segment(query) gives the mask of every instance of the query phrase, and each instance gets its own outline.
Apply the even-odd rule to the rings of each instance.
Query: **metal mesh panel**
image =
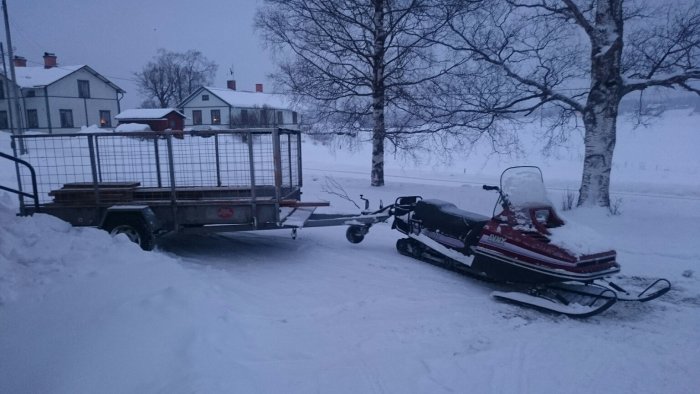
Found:
[[[24,146],[29,153],[18,157],[29,162],[35,169],[37,176],[37,189],[40,203],[44,203],[50,200],[49,192],[60,187],[66,183],[73,182],[93,182],[92,166],[88,146],[89,142],[88,136],[80,136],[68,137],[64,136],[49,138],[41,136],[24,136]],[[28,186],[32,184],[30,173],[25,167],[20,167],[19,173],[20,179],[20,188],[26,191],[30,191]],[[32,203],[28,199],[24,198],[25,203]]]
[[[101,188],[120,187],[137,187],[140,198],[148,199],[148,193],[152,193],[154,198],[168,198],[168,192],[176,191],[178,198],[203,198],[216,187],[216,197],[229,196],[251,197],[254,193],[251,189],[254,182],[257,189],[269,191],[275,187],[275,163],[273,138],[276,134],[269,130],[239,130],[235,131],[210,131],[190,134],[116,133],[103,133],[68,135],[43,135],[21,136],[28,152],[20,157],[33,165],[36,170],[40,203],[52,202],[50,193],[60,189],[64,192],[77,188],[83,191],[93,189],[107,196]],[[299,185],[298,151],[298,132],[281,132],[280,136],[280,170],[282,187],[295,187]],[[20,167],[20,187],[31,184],[30,173]],[[180,193],[198,191],[197,197],[192,194]]]
[[[165,141],[157,138],[115,136],[107,134],[103,136],[95,136],[96,165],[99,182],[139,182],[142,187],[159,187],[163,185],[168,185],[166,176],[165,183],[159,182],[159,177],[167,173],[167,167],[161,169],[160,174],[158,170],[156,152],[156,147],[160,144],[165,146]],[[83,153],[89,155],[88,151]],[[168,156],[160,156],[166,158]]]
[[[298,151],[297,140],[298,136],[290,133],[281,133],[280,138],[281,168],[282,182],[282,187],[294,187],[299,185],[298,178]]]
[[[175,172],[175,184],[179,187],[191,187],[218,186],[217,175],[217,158],[216,149],[217,136],[211,136],[205,137],[187,135],[182,139],[171,139],[172,149],[172,159]],[[160,147],[162,157],[168,157],[168,148],[167,143]]]
[[[291,153],[289,158],[290,162],[290,170],[291,186],[295,187],[300,186],[299,171],[300,160],[299,143],[299,134],[291,134],[287,134],[289,141],[289,149]]]
[[[255,177],[255,182],[256,186],[267,185],[275,185],[274,168],[273,139],[271,134],[252,134],[253,148],[253,161]]]
[[[250,158],[248,142],[249,135],[246,131],[241,133],[221,134],[218,135],[220,178],[220,182],[222,186],[226,186],[239,187],[251,185]]]

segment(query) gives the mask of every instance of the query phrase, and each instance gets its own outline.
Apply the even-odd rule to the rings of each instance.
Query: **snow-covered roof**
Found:
[[[175,112],[185,118],[185,115],[181,113],[181,112],[174,108],[156,108],[152,109],[129,109],[122,112],[115,116],[115,119],[119,120],[128,119],[137,119],[146,120],[161,119],[163,118],[172,112]]]
[[[15,67],[15,73],[18,86],[25,88],[47,86],[84,67],[84,65],[76,65],[72,66],[66,66],[54,67],[47,69],[43,67]]]
[[[215,95],[233,107],[251,108],[260,107],[267,107],[277,109],[290,109],[291,103],[289,99],[283,95],[259,92],[239,91],[224,88],[204,87],[204,89],[208,90]]]
[[[43,67],[15,67],[15,73],[18,86],[22,88],[34,88],[46,86],[51,84],[83,68],[114,88],[118,91],[124,93],[124,90],[120,88],[103,76],[98,73],[87,65],[72,65],[68,66],[58,66],[47,69]]]

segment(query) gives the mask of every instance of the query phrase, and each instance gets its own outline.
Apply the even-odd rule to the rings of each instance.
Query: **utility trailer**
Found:
[[[18,184],[18,189],[0,186],[4,190],[19,194],[20,215],[31,215],[38,212],[53,215],[74,225],[99,227],[113,234],[123,233],[147,251],[153,248],[157,237],[170,233],[199,233],[291,229],[294,236],[298,228],[349,225],[346,235],[351,242],[360,242],[372,224],[385,221],[390,217],[387,208],[374,212],[364,211],[358,214],[318,214],[314,212],[317,207],[328,206],[328,201],[301,201],[302,174],[301,135],[299,131],[275,128],[195,131],[78,133],[74,134],[37,134],[12,136],[13,157],[8,155],[1,156],[15,162]]]

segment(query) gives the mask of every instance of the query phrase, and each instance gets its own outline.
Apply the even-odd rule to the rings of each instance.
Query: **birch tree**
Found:
[[[159,49],[157,55],[139,71],[135,73],[136,80],[139,92],[145,97],[144,106],[157,106],[161,108],[166,108],[175,106],[200,87],[212,82],[218,67],[214,62],[207,59],[201,52],[194,50],[181,53]]]
[[[450,6],[437,6],[438,1],[420,0],[265,0],[256,17],[256,27],[278,55],[279,67],[274,79],[282,89],[307,103],[315,112],[313,116],[316,121],[330,121],[335,128],[347,133],[356,133],[370,127],[372,145],[371,186],[384,186],[385,141],[397,142],[403,134],[428,132],[427,127],[419,130],[415,127],[416,90],[442,76],[456,64],[444,62],[433,49],[434,43],[444,31]]]
[[[505,79],[497,94],[505,99],[491,109],[502,114],[531,114],[539,109],[556,110],[558,115],[552,125],[554,130],[565,128],[571,119],[581,119],[585,130],[585,152],[578,205],[610,206],[609,190],[613,156],[616,140],[616,126],[621,98],[628,94],[658,87],[681,89],[700,94],[695,81],[700,80],[700,5],[699,1],[585,0],[484,0],[485,7],[463,13],[450,21],[452,36],[447,44],[451,49],[480,63],[484,74]]]

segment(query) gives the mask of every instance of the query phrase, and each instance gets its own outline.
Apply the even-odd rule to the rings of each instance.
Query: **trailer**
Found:
[[[70,134],[28,134],[11,136],[14,156],[0,154],[3,158],[14,161],[18,185],[16,189],[0,185],[0,189],[16,193],[19,199],[20,215],[43,213],[53,215],[75,226],[91,226],[103,229],[113,234],[125,234],[145,250],[152,250],[158,237],[171,233],[202,233],[291,229],[294,237],[298,228],[348,225],[346,236],[350,242],[359,243],[372,225],[390,218],[388,207],[374,212],[366,210],[356,214],[315,214],[316,208],[330,205],[324,201],[302,201],[302,156],[300,131],[275,128],[195,131],[74,133]]]

